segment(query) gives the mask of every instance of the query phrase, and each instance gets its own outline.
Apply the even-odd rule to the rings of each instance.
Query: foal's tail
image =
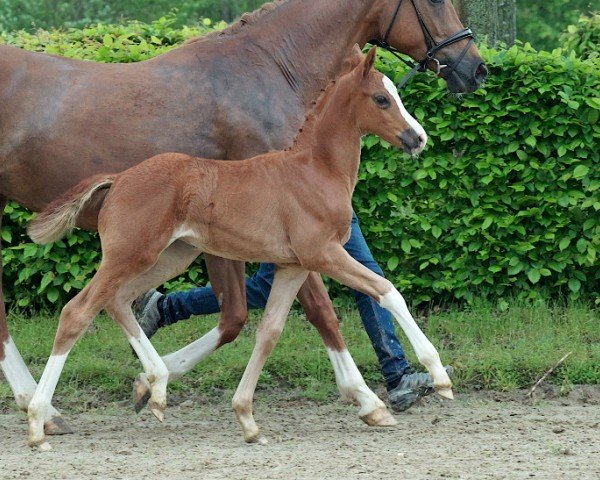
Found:
[[[99,174],[84,180],[67,191],[43,209],[29,224],[27,228],[28,235],[35,243],[42,244],[50,243],[59,239],[66,233],[73,229],[76,225],[78,217],[85,208],[93,203],[95,194],[99,191],[110,187],[115,182],[116,174]]]

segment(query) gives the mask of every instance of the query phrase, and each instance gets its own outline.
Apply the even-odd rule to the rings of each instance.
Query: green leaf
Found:
[[[531,283],[535,284],[538,283],[541,277],[540,271],[537,269],[532,269],[527,272],[527,275]]]
[[[59,292],[57,288],[55,287],[51,287],[47,290],[46,295],[47,299],[52,303],[56,303],[59,297]]]
[[[53,272],[47,272],[43,277],[40,283],[40,286],[38,290],[39,293],[43,292],[47,286],[51,283],[55,276]]]
[[[581,287],[581,282],[577,279],[575,278],[571,278],[568,283],[568,286],[571,291],[575,293],[579,292],[579,291]]]
[[[391,256],[393,257],[389,258],[387,264],[388,270],[393,271],[396,269],[399,263],[399,258],[396,256]]]
[[[560,241],[559,246],[560,251],[562,251],[566,249],[570,244],[571,240],[569,237],[565,237]]]
[[[431,230],[432,232],[432,234],[436,239],[440,237],[442,233],[442,232],[441,228],[437,226],[433,226]]]
[[[421,180],[427,177],[427,173],[425,170],[420,169],[416,171],[415,171],[413,175],[413,179],[419,181],[417,180]]]
[[[403,238],[401,241],[401,246],[402,250],[406,253],[410,253],[412,248],[410,243],[407,239]]]
[[[585,165],[578,165],[574,170],[573,174],[574,178],[575,178],[579,179],[584,177],[588,174],[589,170],[589,167]]]
[[[485,230],[490,227],[493,222],[494,218],[493,216],[487,216],[483,222],[481,227],[484,231]]]

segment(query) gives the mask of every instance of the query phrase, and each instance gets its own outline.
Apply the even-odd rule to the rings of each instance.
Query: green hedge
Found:
[[[477,294],[491,297],[502,305],[508,297],[531,298],[539,296],[599,299],[600,277],[597,254],[600,249],[599,97],[600,77],[596,63],[556,52],[537,52],[527,45],[504,50],[482,50],[492,72],[485,88],[472,95],[460,98],[447,95],[443,82],[425,74],[415,78],[402,94],[409,111],[413,111],[430,135],[429,145],[419,159],[412,159],[373,137],[366,138],[360,182],[355,197],[355,206],[373,253],[395,283],[415,302],[470,300]],[[13,305],[34,307],[63,302],[88,279],[98,259],[98,244],[94,236],[82,231],[52,246],[40,247],[27,243],[23,232],[28,213],[11,204],[3,230],[6,293]],[[186,37],[197,34],[202,27],[174,29],[166,18],[149,25],[103,26],[65,32],[18,33],[4,36],[5,41],[25,48],[102,61],[137,61],[162,52]],[[405,69],[388,55],[382,55],[379,68],[398,81]],[[168,286],[174,289],[206,281],[200,266]]]
[[[576,24],[568,26],[566,31],[560,37],[561,44],[564,49],[574,51],[576,55],[582,58],[596,59],[600,59],[600,13],[595,13],[588,16],[583,14]]]

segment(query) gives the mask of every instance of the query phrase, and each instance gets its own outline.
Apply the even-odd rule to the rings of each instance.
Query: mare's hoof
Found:
[[[147,404],[150,398],[151,394],[150,386],[144,374],[140,374],[133,382],[133,394],[134,408],[136,413],[139,413]]]
[[[448,399],[453,400],[454,396],[451,388],[447,387],[443,388],[436,389],[436,393],[442,397]]]
[[[386,407],[381,407],[359,418],[369,426],[374,426],[389,427],[397,425],[397,420],[391,414]]]
[[[44,427],[44,432],[46,435],[55,436],[60,435],[73,434],[74,430],[70,426],[60,415],[55,415],[49,420],[45,422]]]

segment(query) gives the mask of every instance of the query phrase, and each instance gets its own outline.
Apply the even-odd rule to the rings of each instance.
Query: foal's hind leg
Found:
[[[324,342],[334,370],[336,381],[342,398],[349,400],[359,405],[359,416],[367,424],[373,426],[392,426],[397,424],[396,420],[390,413],[385,405],[366,384],[363,378],[347,348],[339,327],[339,323],[325,287],[319,274],[312,271],[298,293],[298,297],[301,302],[308,320],[316,327]]]
[[[266,443],[264,439],[259,437],[259,429],[254,420],[252,412],[252,399],[258,380],[261,371],[267,358],[275,346],[282,332],[287,317],[295,296],[309,273],[305,270],[291,267],[277,269],[273,284],[261,322],[257,330],[255,346],[250,360],[232,400],[233,410],[242,428],[246,442]]]
[[[195,365],[210,355],[217,349],[235,339],[247,321],[245,270],[244,262],[232,261],[205,254],[205,259],[208,270],[212,273],[210,277],[213,290],[215,295],[219,300],[221,308],[221,315],[218,326],[197,340],[176,352],[169,354],[163,358],[169,369],[170,379],[177,378],[191,370]]]
[[[28,442],[31,447],[37,445],[44,441],[44,434],[43,423],[49,409],[51,400],[65,362],[70,351],[76,341],[85,331],[95,317],[115,292],[108,287],[111,282],[104,282],[100,270],[88,285],[64,307],[61,313],[59,324],[52,352],[28,409],[29,425],[29,437]]]

